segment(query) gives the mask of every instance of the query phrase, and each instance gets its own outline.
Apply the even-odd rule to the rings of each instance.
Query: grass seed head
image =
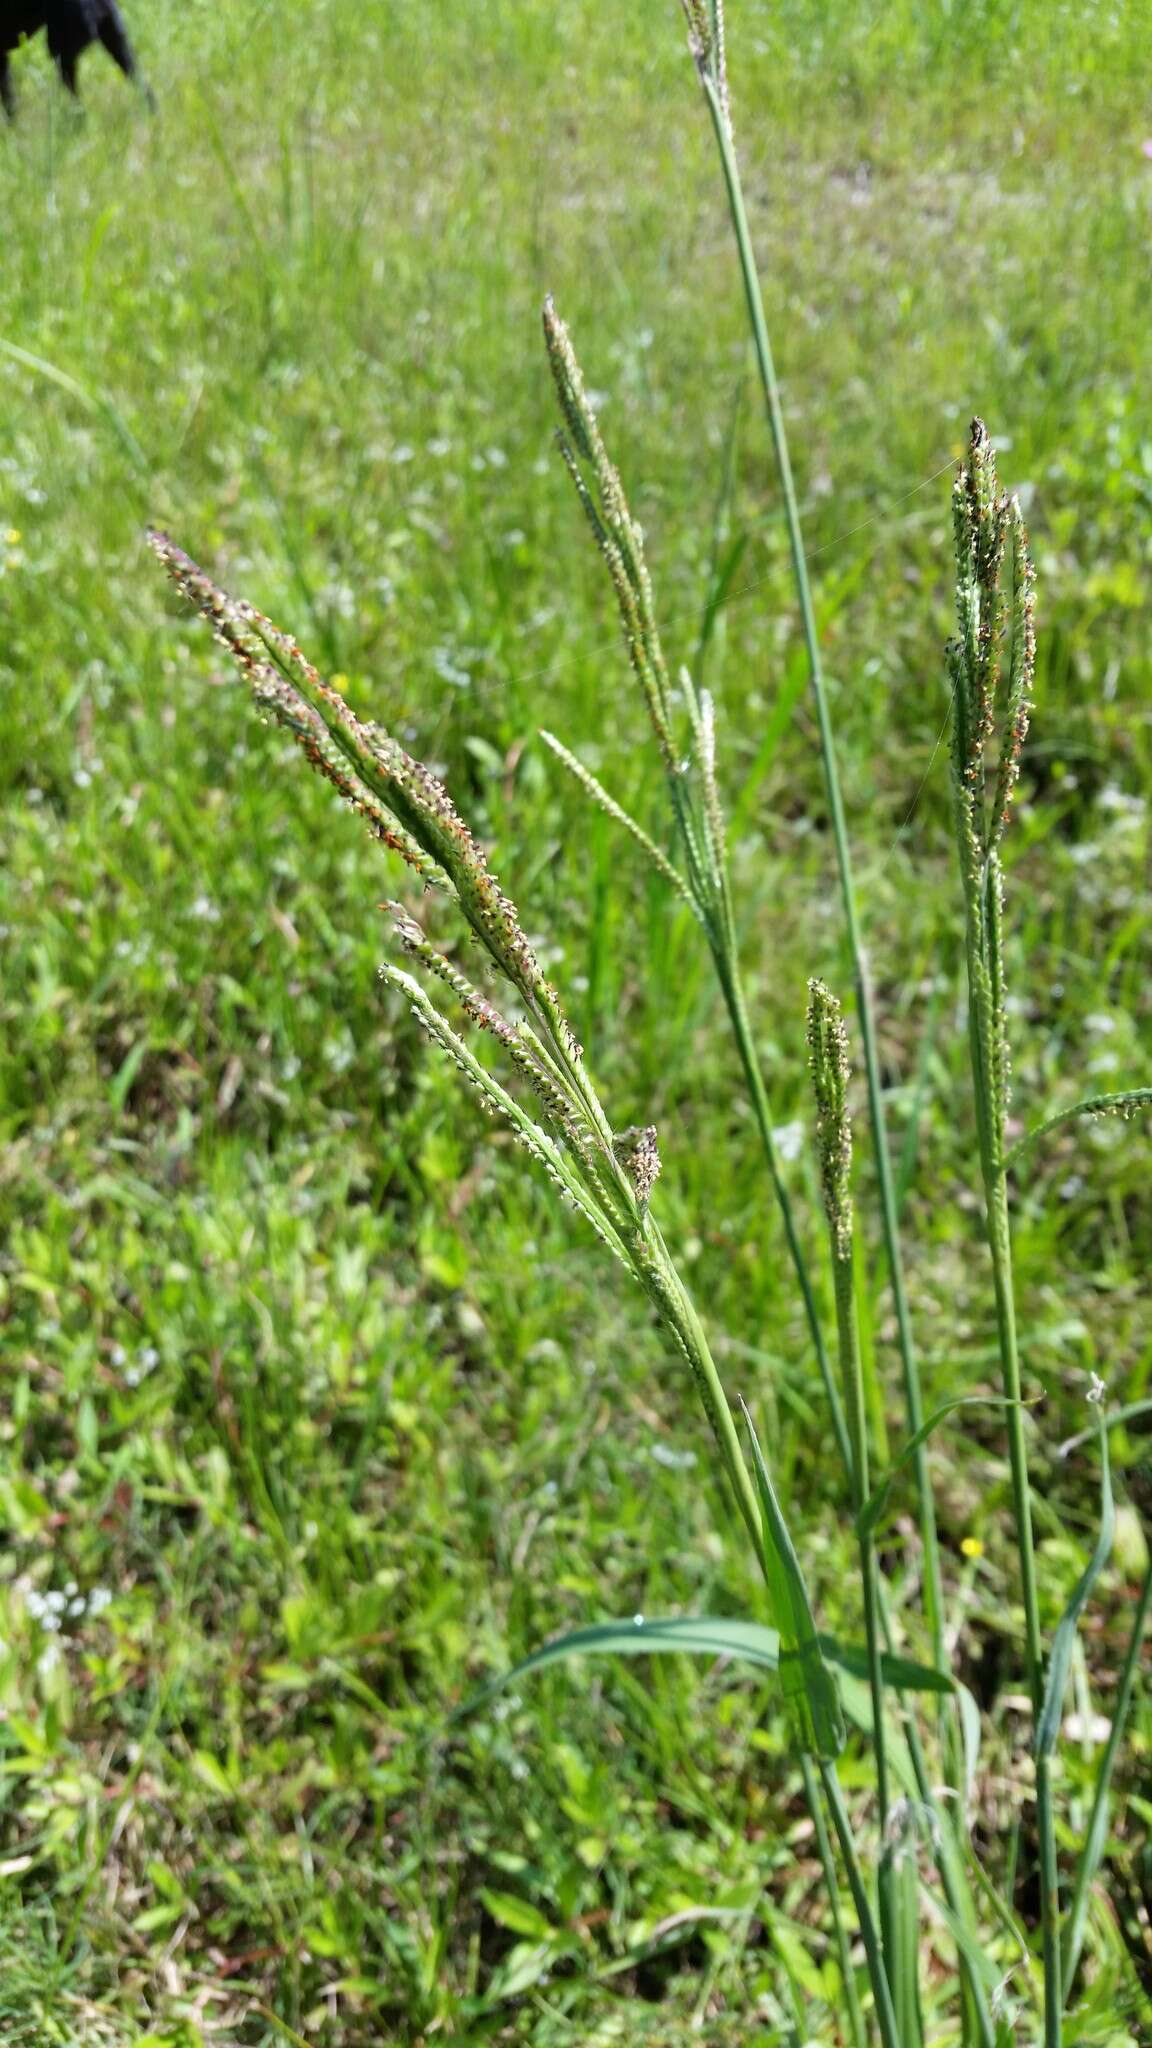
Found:
[[[292,639],[250,606],[227,595],[193,560],[161,534],[149,535],[151,546],[179,589],[197,606],[235,659],[258,700],[299,740],[309,761],[366,820],[378,838],[401,854],[426,880],[446,880],[491,959],[537,1015],[544,1017],[576,1058],[580,1053],[557,998],[526,936],[516,907],[488,868],[486,857],[438,778],[380,726],[360,720],[333,686],[323,681]]]
[[[543,325],[549,361],[567,431],[559,434],[560,450],[614,585],[630,662],[643,690],[646,706],[668,772],[675,772],[676,754],[672,733],[669,680],[655,615],[651,583],[645,559],[643,530],[631,514],[618,472],[609,457],[568,330],[549,295],[544,304]]]
[[[837,1258],[850,1257],[852,1237],[852,1208],[851,1185],[852,1143],[847,1098],[850,1069],[847,1035],[839,1002],[823,982],[814,978],[808,982],[809,998],[807,1035],[811,1076],[817,1115],[817,1143],[825,1206]]]
[[[953,694],[953,763],[962,857],[968,874],[974,880],[1002,836],[1019,772],[1020,754],[1028,728],[1035,665],[1034,576],[1019,500],[999,492],[993,445],[981,420],[972,422],[968,453],[953,490],[957,635],[948,645],[947,659]],[[1004,588],[1005,561],[1012,576],[1010,598]],[[1008,677],[1005,685],[1002,673],[1006,639],[1008,643]],[[998,759],[993,776],[988,756],[995,743]]]
[[[653,1187],[661,1171],[656,1128],[652,1126],[632,1127],[617,1135],[613,1142],[615,1155],[633,1187],[641,1213],[647,1209]]]
[[[731,126],[726,59],[724,11],[724,0],[681,0],[688,26],[689,48],[702,83],[714,92],[726,131],[731,139]]]

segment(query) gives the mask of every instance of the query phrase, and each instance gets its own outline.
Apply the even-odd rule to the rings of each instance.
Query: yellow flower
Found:
[[[6,531],[4,536],[5,542],[8,546],[13,547],[17,546],[23,537],[20,530],[13,527]]]
[[[961,1540],[960,1548],[963,1555],[968,1558],[973,1560],[981,1558],[984,1554],[985,1547],[983,1541],[977,1537],[969,1536]]]

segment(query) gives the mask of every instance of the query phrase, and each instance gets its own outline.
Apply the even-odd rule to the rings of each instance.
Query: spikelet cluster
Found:
[[[657,1132],[655,1126],[629,1127],[613,1140],[616,1157],[633,1186],[641,1210],[646,1211],[654,1185],[661,1171]]]
[[[823,982],[813,977],[808,984],[807,1039],[810,1071],[817,1114],[817,1146],[825,1207],[837,1259],[847,1261],[851,1256],[853,1212],[851,1190],[852,1140],[847,1098],[850,1070],[847,1035],[839,1002]]]
[[[419,1023],[463,1073],[487,1110],[500,1116],[607,1245],[648,1285],[644,1222],[660,1159],[651,1126],[615,1138],[561,1004],[526,937],[518,911],[489,868],[483,851],[456,810],[443,784],[380,726],[359,720],[336,689],[323,680],[293,639],[251,606],[230,596],[165,536],[153,533],[149,543],[179,590],[201,611],[251,687],[257,703],[292,735],[312,767],[329,781],[380,841],[399,854],[420,876],[452,897],[493,968],[514,990],[524,1014],[510,1018],[430,938],[405,905],[387,904],[401,950],[446,989],[466,1020],[494,1039],[532,1102],[532,1114],[479,1059],[413,976],[390,964],[381,969],[383,977],[406,997]]]
[[[631,832],[650,859],[694,909],[716,951],[724,955],[731,945],[729,889],[726,868],[726,828],[716,780],[715,712],[709,695],[698,691],[687,668],[679,670],[677,691],[672,686],[657,623],[642,528],[632,515],[618,471],[609,456],[568,329],[548,297],[543,314],[545,341],[564,424],[557,437],[560,451],[613,584],[631,666],[639,682],[666,775],[686,870],[683,876],[655,846],[637,822],[557,740],[545,733],[546,741],[591,797]],[[687,751],[679,743],[676,727],[685,714],[690,735]]]
[[[1019,500],[999,490],[993,445],[981,420],[972,422],[967,459],[960,471],[953,492],[957,633],[946,650],[953,697],[952,757],[958,845],[966,900],[969,970],[975,1023],[995,1148],[998,1152],[1010,1097],[1010,1069],[1003,953],[1004,892],[1000,848],[1009,817],[1030,716],[1035,665],[1034,576]]]
[[[559,1016],[558,1001],[524,933],[516,909],[488,867],[485,854],[457,812],[443,784],[380,726],[359,720],[336,689],[322,679],[294,641],[250,605],[230,597],[164,535],[152,533],[149,542],[179,589],[201,610],[250,683],[259,702],[301,743],[309,760],[393,847],[427,880],[446,882],[490,957],[531,1008]]]
[[[1019,500],[998,490],[994,449],[982,421],[972,422],[967,460],[960,470],[953,492],[953,507],[958,635],[948,644],[947,655],[954,696],[953,759],[961,833],[967,863],[976,873],[996,850],[1006,827],[1029,721],[1035,665],[1034,576]],[[1010,571],[1010,597],[1004,590],[1005,562]]]
[[[702,84],[714,94],[726,131],[731,135],[725,39],[724,0],[681,0],[688,26],[689,47]]]
[[[667,766],[675,766],[669,679],[655,617],[642,529],[631,514],[618,472],[608,455],[567,327],[557,313],[551,295],[544,304],[543,323],[548,356],[565,425],[557,434],[559,448],[614,585],[630,659],[643,691],[650,718]]]

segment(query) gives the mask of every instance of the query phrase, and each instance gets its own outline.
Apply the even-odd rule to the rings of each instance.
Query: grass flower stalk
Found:
[[[683,874],[588,768],[546,729],[541,736],[591,799],[634,837],[649,861],[692,910],[707,939],[779,1211],[849,1490],[853,1493],[855,1458],[842,1390],[826,1346],[814,1290],[776,1144],[769,1098],[746,999],[730,886],[724,818],[716,781],[715,712],[706,691],[697,693],[688,670],[680,671],[678,696],[671,688],[653,608],[653,588],[645,557],[643,533],[629,509],[622,481],[608,454],[569,331],[549,299],[544,314],[545,339],[566,430],[561,436],[562,452],[615,588],[630,660],[639,677],[664,766],[684,869]],[[939,1807],[919,1730],[910,1722],[906,1736],[919,1796],[939,1822],[945,1892],[951,1911],[970,1928],[974,1920],[972,1900],[952,1840],[953,1818]],[[966,1967],[976,2036],[983,2048],[992,2048],[994,2030],[983,1991]],[[887,1648],[895,1647],[882,1586],[876,1588]],[[678,712],[689,727],[683,746],[679,743]]]
[[[809,1065],[817,1118],[817,1145],[832,1265],[840,1365],[851,1444],[851,1481],[863,1602],[877,1782],[878,1825],[880,1834],[879,1895],[885,1957],[889,1966],[896,1947],[895,1904],[889,1837],[891,1806],[885,1715],[880,1609],[875,1546],[864,1512],[869,1496],[869,1455],[866,1399],[855,1304],[851,1126],[847,1098],[850,1068],[847,1037],[840,1006],[824,983],[814,978],[809,984],[808,1031]]]
[[[473,984],[402,904],[388,904],[399,946],[424,972],[424,980],[389,961],[381,975],[408,1003],[419,1025],[453,1063],[487,1112],[498,1116],[649,1297],[665,1334],[691,1371],[714,1437],[721,1470],[763,1575],[786,1642],[794,1711],[809,1766],[817,1763],[858,1910],[883,2048],[901,2048],[858,1852],[834,1768],[843,1733],[833,1681],[824,1663],[794,1552],[754,1433],[752,1471],[707,1336],[649,1205],[661,1164],[654,1128],[614,1130],[555,989],[545,979],[519,915],[440,781],[379,726],[362,722],[306,659],[295,642],[249,605],[232,598],[164,535],[151,534],[150,544],[177,587],[203,613],[247,680],[259,708],[283,727],[378,840],[401,857],[436,894],[454,901],[499,983],[514,994],[520,1014],[511,1014]],[[508,1088],[478,1054],[471,1035],[478,1030],[494,1042],[511,1067]],[[429,976],[464,1019],[459,1030],[425,986]],[[693,823],[702,835],[717,828],[706,806]]]
[[[847,1471],[851,1455],[849,1435],[775,1135],[772,1114],[745,993],[729,876],[726,825],[717,783],[715,708],[707,691],[698,692],[688,669],[681,670],[673,691],[657,622],[642,529],[632,515],[620,476],[607,451],[569,331],[549,297],[544,308],[544,339],[565,425],[558,438],[561,453],[613,583],[629,658],[638,680],[665,771],[684,871],[675,867],[625,809],[555,736],[545,730],[541,736],[594,802],[632,834],[652,864],[689,905],[705,933],[740,1059],[748,1096],[780,1216],[841,1458]]]
[[[736,152],[726,65],[723,0],[683,0],[691,50],[715,134],[741,270],[754,351],[772,438],[808,664],[848,942],[851,955],[879,1196],[881,1223],[895,1311],[909,1436],[916,1435],[923,1425],[924,1407],[903,1267],[895,1186],[888,1143],[870,971],[860,921],[832,722],[784,416]],[[943,1596],[934,1500],[926,1450],[922,1444],[913,1457],[923,1558],[925,1612],[937,1662],[944,1658]]]
[[[965,946],[969,999],[969,1039],[988,1247],[991,1260],[1024,1622],[1027,1679],[1036,1722],[1041,1720],[1045,1678],[1013,1280],[1005,1132],[1011,1084],[1003,942],[1003,876],[1000,849],[1008,821],[1030,710],[1035,658],[1033,572],[1019,503],[998,490],[994,451],[982,421],[975,419],[953,498],[958,633],[947,649],[953,699],[952,758],[955,820],[965,914]],[[1058,1878],[1049,1746],[1036,1745],[1036,1780],[1046,2048],[1058,2048],[1062,2005]],[[1004,590],[1005,560],[1010,572],[1010,599]]]

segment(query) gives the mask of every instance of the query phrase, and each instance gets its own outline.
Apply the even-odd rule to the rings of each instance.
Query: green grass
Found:
[[[584,755],[658,835],[664,792],[551,437],[553,400],[537,328],[547,288],[579,334],[616,456],[631,482],[674,656],[690,654],[707,589],[715,500],[738,401],[733,532],[747,538],[712,675],[730,732],[727,796],[758,1041],[782,1127],[806,1115],[802,1004],[812,971],[844,984],[832,857],[783,536],[745,349],[743,305],[705,123],[673,7],[309,1],[287,31],[282,13],[134,0],[132,26],[162,108],[150,123],[98,54],[77,126],[51,90],[42,49],[20,60],[23,119],[0,140],[0,1995],[5,2040],[533,2043],[829,2039],[826,1958],[803,1941],[820,1888],[799,1782],[765,1692],[732,1675],[663,1662],[542,1674],[475,1723],[445,1730],[446,1712],[487,1674],[574,1625],[636,1610],[745,1611],[751,1582],[703,1477],[703,1430],[642,1306],[609,1284],[375,980],[391,882],[353,823],[280,766],[282,743],[165,599],[140,532],[168,522],[446,771],[537,933],[564,932],[565,989],[618,1119],[662,1131],[661,1212],[691,1253],[691,1276],[734,1391],[753,1399],[828,1624],[850,1615],[851,1536],[830,1493],[828,1429],[750,1123],[732,1110],[735,1065],[696,932],[534,738],[545,723]],[[977,407],[1000,444],[1002,476],[1026,491],[1039,573],[1039,706],[1011,849],[1013,984],[1031,1003],[1015,1022],[1017,1111],[1025,1123],[1088,1090],[1148,1082],[1152,447],[1146,411],[1149,167],[1141,10],[733,2],[733,87],[754,233],[774,323],[876,980],[898,1145],[907,1141],[910,1277],[929,1405],[997,1380],[979,1216],[957,1234],[956,1195],[972,1151],[939,650],[950,621],[948,466]],[[1054,1459],[1098,1370],[1118,1402],[1149,1393],[1147,1146],[1136,1126],[1057,1131],[1022,1172],[1014,1241],[1049,1633],[1091,1547],[1092,1463]],[[1006,1464],[994,1414],[965,1410],[933,1450],[959,1667],[991,1700],[1000,1695],[978,1838],[1000,1855],[997,1767],[1018,1734],[1010,1698],[1023,1682]],[[1093,1904],[1094,2011],[1082,2039],[1147,2039],[1150,1706],[1139,1702],[1120,1786],[1108,1895]],[[1116,1555],[1075,1677],[1078,1707],[1107,1711],[1140,1562]],[[898,1380],[882,1257],[871,1244],[860,1307],[898,1444]],[[814,1255],[820,1218],[808,1152],[789,1167]],[[45,1629],[47,1592],[72,1592],[60,1630]]]

